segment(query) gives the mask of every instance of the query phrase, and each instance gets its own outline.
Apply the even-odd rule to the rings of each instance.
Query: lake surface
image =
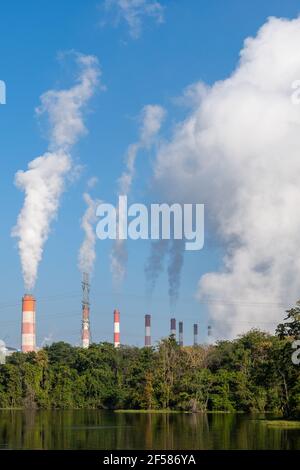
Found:
[[[300,449],[300,429],[284,429],[269,427],[261,421],[264,415],[220,414],[124,413],[118,413],[94,410],[54,411],[0,411],[0,449],[162,449]]]

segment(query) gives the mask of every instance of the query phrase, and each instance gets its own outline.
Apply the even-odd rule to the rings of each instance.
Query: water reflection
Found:
[[[185,414],[149,413],[118,413],[90,410],[54,411],[16,411],[6,410],[0,412],[0,448],[19,449],[300,449],[300,429],[288,429],[271,428],[259,421],[262,416],[254,415],[250,416],[235,414]]]

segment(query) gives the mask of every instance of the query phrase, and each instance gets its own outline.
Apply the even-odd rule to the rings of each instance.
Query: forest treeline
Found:
[[[272,411],[291,417],[300,418],[300,366],[292,363],[293,341],[300,337],[300,302],[295,307],[287,312],[286,321],[278,326],[275,336],[255,329],[232,341],[221,341],[214,345],[205,345],[180,347],[173,338],[163,339],[156,347],[142,348],[123,346],[116,349],[109,343],[92,344],[87,350],[62,342],[54,343],[34,353],[25,354],[18,352],[7,358],[7,363],[0,366],[0,408],[72,409],[77,408],[102,409],[164,409],[194,411],[234,411],[255,412]]]

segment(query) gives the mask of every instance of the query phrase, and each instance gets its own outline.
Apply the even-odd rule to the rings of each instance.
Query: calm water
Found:
[[[0,448],[17,449],[300,449],[300,429],[287,430],[270,428],[261,422],[262,415],[255,415],[251,416],[228,414],[224,415],[180,414],[157,414],[119,413],[95,411],[0,411]]]

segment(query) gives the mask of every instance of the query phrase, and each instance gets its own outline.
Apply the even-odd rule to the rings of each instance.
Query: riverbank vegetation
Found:
[[[300,335],[300,306],[298,305],[289,311],[285,323],[279,325],[274,336],[258,330],[253,330],[232,341],[221,341],[214,345],[205,345],[180,347],[173,338],[163,339],[156,347],[142,348],[122,346],[116,350],[111,343],[92,344],[87,350],[63,342],[55,343],[34,353],[15,353],[7,359],[7,363],[0,366],[0,408],[70,409],[75,408],[106,409],[131,409],[197,411],[277,412],[288,418],[300,419],[300,365],[292,364],[293,340]]]

